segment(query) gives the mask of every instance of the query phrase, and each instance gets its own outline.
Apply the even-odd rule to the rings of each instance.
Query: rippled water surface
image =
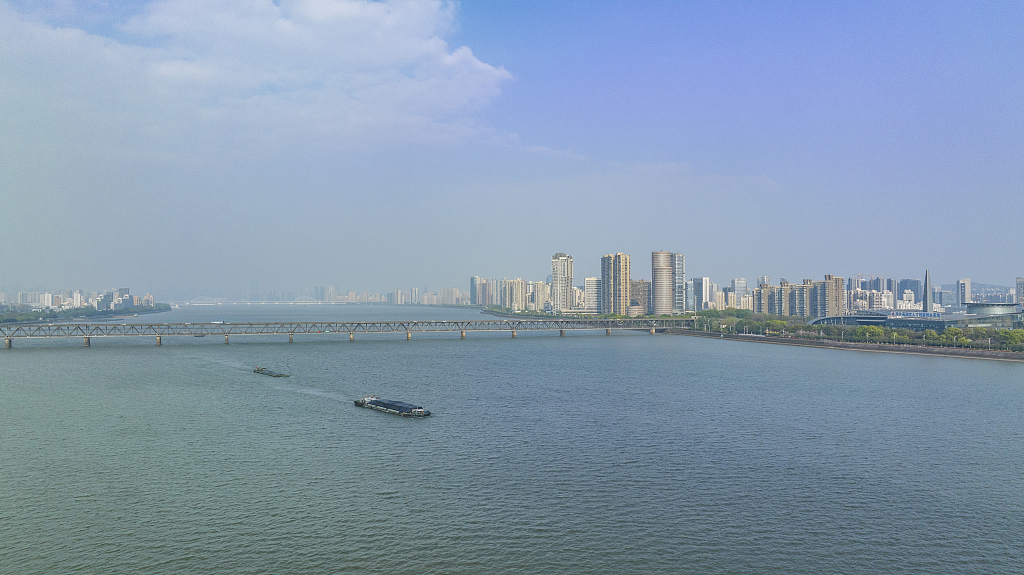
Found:
[[[1015,573],[1024,560],[1024,364],[813,349],[636,333],[520,334],[515,340],[507,334],[384,336],[311,336],[251,338],[166,338],[160,348],[147,338],[119,340],[16,342],[13,350],[0,350],[0,573],[953,573]],[[194,309],[137,318],[133,321],[480,318],[467,310],[377,308]],[[435,414],[428,419],[405,419],[354,407],[351,400],[371,393],[422,404]],[[256,365],[292,374],[281,380],[252,373]]]

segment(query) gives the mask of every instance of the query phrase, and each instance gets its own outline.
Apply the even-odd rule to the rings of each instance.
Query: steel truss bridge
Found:
[[[0,337],[4,338],[5,348],[10,348],[15,338],[83,338],[86,346],[90,345],[90,337],[155,337],[159,346],[164,336],[189,336],[198,337],[223,335],[227,344],[229,336],[262,336],[287,334],[291,343],[295,334],[348,334],[351,341],[357,333],[405,333],[408,340],[415,332],[459,332],[463,339],[467,332],[498,331],[510,332],[513,338],[519,331],[558,330],[562,336],[569,330],[604,330],[609,336],[612,330],[643,330],[652,333],[669,328],[692,327],[692,319],[677,319],[517,319],[450,321],[371,321],[349,322],[280,322],[258,323],[117,323],[0,324]]]

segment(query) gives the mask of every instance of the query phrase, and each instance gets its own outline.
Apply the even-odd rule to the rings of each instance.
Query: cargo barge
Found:
[[[406,402],[382,399],[372,396],[368,396],[354,401],[355,406],[368,408],[389,413],[401,415],[405,417],[425,417],[430,415],[430,411],[425,409],[421,406],[414,405]]]
[[[253,370],[257,373],[273,377],[289,377],[288,375],[272,371],[266,368],[258,367]]]

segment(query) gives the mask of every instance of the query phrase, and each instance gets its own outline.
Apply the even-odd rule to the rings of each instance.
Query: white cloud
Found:
[[[399,0],[379,2],[352,0],[210,0],[203,2],[167,0],[150,3],[143,12],[123,22],[117,39],[90,34],[80,29],[42,24],[0,1],[0,122],[14,130],[0,136],[0,146],[9,150],[28,145],[93,141],[119,147],[140,147],[173,154],[192,146],[236,151],[240,146],[269,148],[295,146],[297,141],[346,149],[412,142],[459,141],[488,132],[473,121],[472,112],[498,95],[510,73],[478,60],[467,47],[451,48],[444,39],[453,27],[454,9],[451,3],[431,0]]]

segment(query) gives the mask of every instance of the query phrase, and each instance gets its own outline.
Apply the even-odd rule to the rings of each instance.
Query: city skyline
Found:
[[[284,289],[261,289],[258,282],[251,282],[247,289],[239,286],[226,292],[210,290],[198,290],[183,297],[170,297],[161,294],[159,286],[148,286],[143,292],[155,292],[158,301],[185,301],[201,297],[208,297],[233,301],[293,301],[301,298],[322,301],[328,301],[323,296],[323,291],[330,290],[339,294],[339,298],[355,293],[355,298],[347,301],[372,303],[387,301],[388,294],[394,295],[395,290],[401,290],[409,294],[415,292],[440,296],[445,289],[466,289],[465,281],[455,282],[448,287],[429,286],[415,281],[386,289],[367,288],[356,281],[349,284],[327,282]],[[25,286],[0,283],[0,303],[14,303],[19,292],[28,293],[102,293],[125,288],[111,287],[107,288],[60,286]],[[923,274],[919,277],[901,277],[894,275],[870,274],[850,274],[841,276],[852,282],[855,277],[865,282],[873,281],[877,285],[892,285],[895,299],[899,299],[899,293],[909,286],[914,287],[912,282],[917,282],[915,292],[916,302],[921,303],[923,296],[923,289],[918,292],[926,278]],[[715,279],[735,291],[735,282],[740,279],[747,283],[744,288],[748,293],[758,286],[763,279],[769,279],[769,285],[778,286],[781,281],[800,283],[803,279],[795,280],[796,276],[772,275],[754,277],[747,275],[725,278],[697,275],[697,279],[705,276],[713,284]],[[1021,287],[1020,276],[1014,276],[1013,281],[1002,283],[976,281],[970,278],[962,278],[952,281],[940,282],[932,281],[933,288],[939,289],[946,287],[951,292],[960,292],[959,282],[966,280],[968,288],[972,285],[1015,291],[1019,294]],[[541,281],[545,275],[538,273],[533,275],[522,276],[502,275],[490,277],[472,276],[486,280],[500,280],[523,279],[528,282]],[[600,284],[601,275],[600,271],[595,275],[576,274],[570,286],[582,290],[585,286],[585,279],[596,278]],[[637,276],[631,264],[629,279],[651,281],[652,294],[654,289],[653,273]],[[677,267],[680,263],[685,270],[685,254],[657,251],[651,254],[668,253],[684,260],[674,263]],[[555,254],[568,257],[570,267],[574,267],[572,254]],[[693,276],[683,276],[692,281]],[[897,288],[897,284],[904,287]],[[532,280],[528,278],[541,278]]]

